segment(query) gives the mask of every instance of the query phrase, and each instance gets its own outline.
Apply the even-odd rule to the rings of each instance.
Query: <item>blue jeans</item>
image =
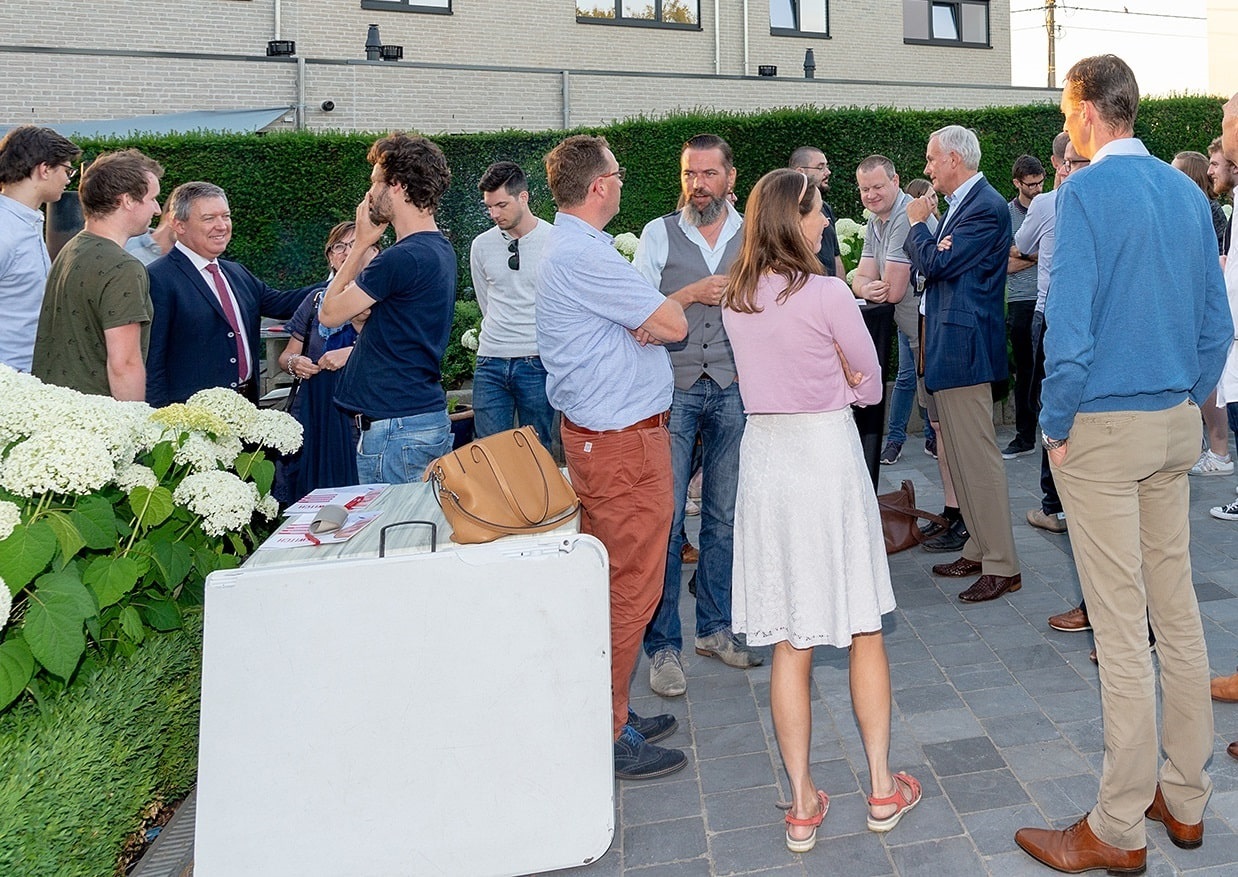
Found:
[[[897,333],[899,348],[899,367],[890,397],[887,441],[901,445],[905,443],[907,438],[907,427],[913,405],[916,401],[916,379],[915,360],[909,336],[900,330]],[[924,435],[926,440],[932,439],[933,434],[932,428],[928,421],[927,413],[921,408],[921,418],[924,424]]]
[[[730,626],[734,516],[738,478],[740,445],[746,420],[737,382],[723,390],[709,377],[703,377],[687,390],[675,389],[669,423],[673,475],[674,511],[669,542],[662,599],[644,637],[644,649],[649,656],[665,648],[683,650],[679,607],[682,573],[681,551],[685,504],[695,442],[699,432],[703,444],[700,555],[697,569],[696,636],[703,637]]]
[[[473,380],[472,398],[475,435],[480,438],[514,428],[518,424],[532,426],[544,446],[550,451],[555,413],[548,400],[546,390],[547,373],[538,356],[511,358],[479,356]]]
[[[427,464],[452,450],[452,437],[448,413],[444,410],[405,417],[374,421],[368,430],[363,431],[357,447],[357,468],[359,483],[414,483],[420,481]]]

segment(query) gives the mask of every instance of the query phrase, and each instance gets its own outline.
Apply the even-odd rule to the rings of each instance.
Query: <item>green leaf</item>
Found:
[[[164,441],[157,444],[151,451],[151,467],[157,477],[162,480],[172,466],[176,450],[170,441]]]
[[[141,576],[140,564],[132,558],[108,555],[97,557],[86,570],[82,580],[93,593],[101,609],[113,605],[132,590]]]
[[[0,574],[14,594],[45,569],[54,556],[57,544],[56,536],[51,526],[41,519],[27,524],[19,524],[7,538],[0,542]]]
[[[33,676],[35,668],[35,661],[28,646],[20,636],[12,636],[0,645],[0,709],[6,707],[20,695]]]
[[[145,630],[138,612],[136,608],[132,606],[126,606],[122,611],[120,615],[120,621],[122,630],[129,639],[136,643],[140,643],[144,636]]]
[[[157,568],[156,578],[170,591],[178,585],[188,574],[192,567],[193,557],[192,549],[183,542],[152,542],[150,545],[153,559]]]
[[[152,489],[138,486],[129,493],[129,505],[138,521],[140,527],[153,527],[165,521],[172,513],[175,508],[171,491],[160,485]]]
[[[86,544],[80,532],[68,515],[58,510],[47,514],[44,518],[54,532],[60,547],[61,555],[65,562],[74,557]]]
[[[83,620],[97,612],[94,598],[73,572],[46,573],[37,580],[35,589],[31,596],[23,627],[23,633],[32,654],[52,674],[66,680],[71,677],[85,649]]]
[[[265,459],[260,459],[254,465],[250,472],[250,476],[254,482],[260,494],[265,496],[271,489],[275,474],[275,466],[273,462]]]
[[[70,516],[81,535],[87,547],[93,550],[106,550],[115,547],[118,530],[115,507],[109,500],[101,496],[93,495],[78,498],[75,509]]]
[[[180,610],[174,602],[165,600],[158,600],[140,608],[141,614],[148,625],[156,630],[164,632],[178,629],[182,626],[183,622]]]

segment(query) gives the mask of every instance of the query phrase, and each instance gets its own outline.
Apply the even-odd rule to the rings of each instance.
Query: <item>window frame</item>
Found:
[[[821,39],[832,39],[830,32],[830,5],[829,0],[823,0],[825,7],[825,22],[826,28],[824,32],[803,30],[798,27],[792,28],[775,27],[771,21],[769,33],[773,36],[782,36]],[[800,19],[800,6],[803,0],[790,0],[794,5],[793,11],[796,18]]]
[[[446,7],[425,5],[424,0],[360,0],[360,8],[364,10],[375,11],[447,15],[454,14],[452,8],[453,0],[446,0]]]
[[[615,0],[615,18],[606,18],[576,15],[577,24],[599,25],[627,27],[639,27],[678,30],[688,30],[701,31],[701,0],[685,0],[696,4],[697,24],[687,24],[676,22],[670,22],[657,19],[641,19],[622,16],[623,0]],[[661,14],[662,0],[648,0],[653,4],[657,14]]]
[[[977,49],[992,49],[992,12],[990,0],[913,0],[923,6],[927,25],[930,35],[927,39],[907,37],[906,10],[904,5],[904,44]],[[952,6],[955,12],[954,16],[960,37],[956,39],[937,38],[932,36],[932,13],[935,6]],[[983,42],[964,39],[963,7],[982,7],[985,15],[985,34]]]

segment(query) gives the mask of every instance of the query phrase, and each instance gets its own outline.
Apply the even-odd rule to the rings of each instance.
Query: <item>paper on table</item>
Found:
[[[358,511],[369,507],[383,494],[389,485],[381,483],[372,483],[352,486],[335,488],[326,488],[315,490],[284,510],[284,515],[288,516],[319,512],[326,505],[341,505],[353,511]]]
[[[296,515],[288,517],[280,528],[259,546],[259,550],[281,548],[305,547],[323,544],[333,544],[347,541],[377,517],[381,515],[381,511],[351,512],[341,528],[330,532],[315,534],[310,533],[310,526],[315,518],[315,513]]]

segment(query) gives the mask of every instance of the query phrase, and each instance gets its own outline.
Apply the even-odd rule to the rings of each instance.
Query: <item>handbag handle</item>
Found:
[[[517,430],[512,437],[517,446],[522,446],[527,450],[535,465],[543,483],[543,502],[541,514],[536,518],[531,517],[521,506],[508,481],[488,449],[482,444],[474,444],[469,450],[479,452],[490,467],[500,488],[511,507],[523,517],[528,524],[533,525],[543,522],[549,509],[549,486],[546,480],[546,476],[524,434]]]
[[[913,506],[900,506],[884,501],[879,497],[878,502],[880,508],[891,511],[914,515],[916,518],[928,520],[948,527],[949,523],[944,517],[918,508]]]

